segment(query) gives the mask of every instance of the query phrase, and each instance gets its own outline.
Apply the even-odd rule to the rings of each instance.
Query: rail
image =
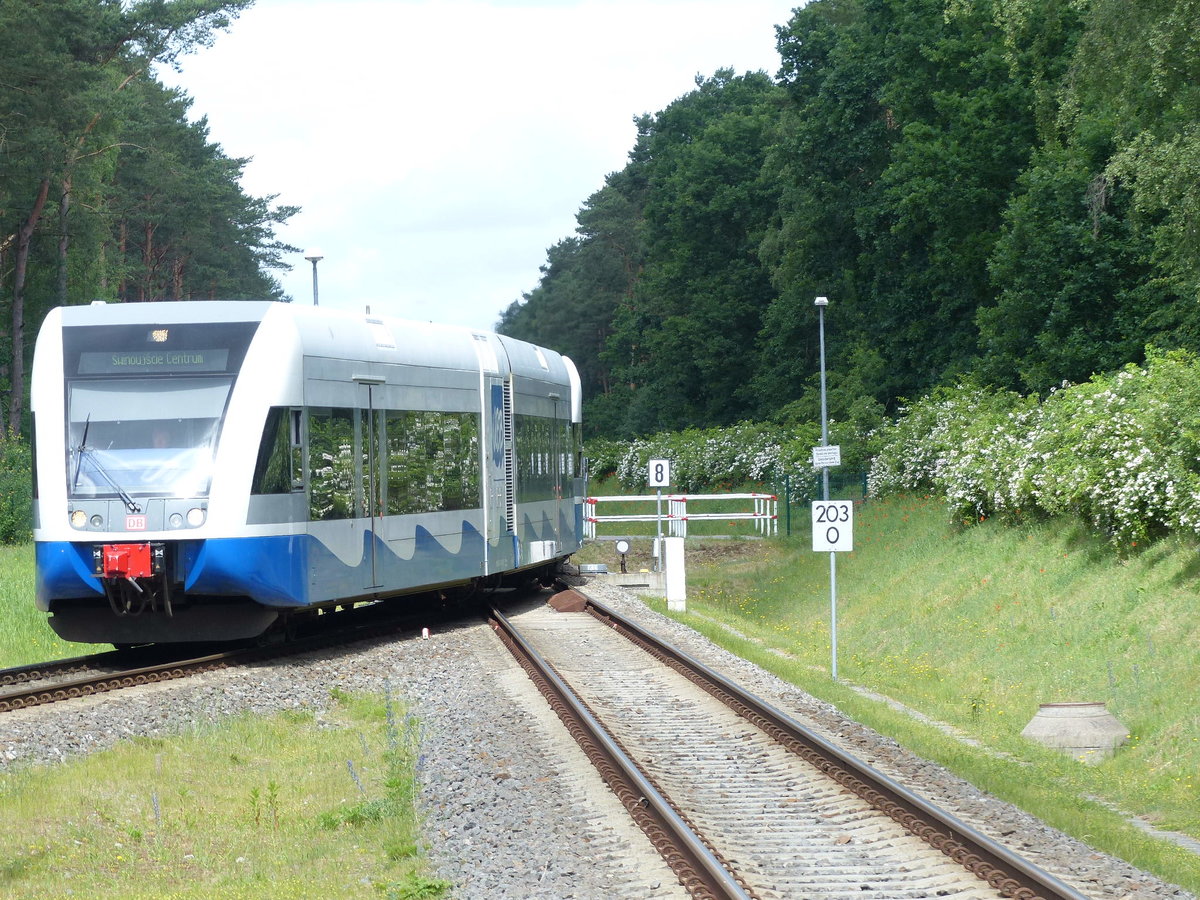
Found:
[[[598,601],[585,597],[585,611],[667,664],[842,786],[900,823],[907,830],[958,863],[1004,895],[1019,900],[1088,900],[1085,896],[1051,874],[965,824],[950,813],[916,795],[866,763],[839,748],[742,687]]]
[[[692,897],[702,900],[753,900],[721,858],[712,851],[613,737],[571,688],[521,634],[511,621],[493,607],[488,618],[496,634],[523,668],[629,814],[669,865]]]
[[[665,522],[669,536],[687,538],[689,522],[708,520],[713,521],[753,521],[757,532],[764,535],[778,535],[778,498],[775,494],[753,493],[726,493],[722,494],[690,494],[611,496],[588,497],[585,501],[589,511],[584,518],[585,538],[595,540],[598,525],[620,522]],[[596,510],[599,504],[605,502],[658,503],[667,502],[667,513],[659,516],[658,512],[600,515]],[[738,500],[753,501],[749,510],[694,512],[694,504]],[[689,504],[693,504],[693,509],[689,511]]]
[[[150,646],[129,651],[111,652],[0,671],[5,688],[16,683],[19,687],[0,691],[0,714],[21,709],[132,687],[178,679],[205,672],[266,661],[286,656],[326,649],[343,643],[385,636],[406,629],[416,630],[417,621],[428,621],[428,611],[417,614],[410,611],[389,615],[377,606],[323,615],[320,630],[314,626],[311,634],[278,643],[237,648],[188,658],[176,656],[172,645]],[[114,671],[93,672],[43,684],[31,683],[63,675],[74,675],[111,662],[121,666]],[[141,665],[129,665],[133,659]]]

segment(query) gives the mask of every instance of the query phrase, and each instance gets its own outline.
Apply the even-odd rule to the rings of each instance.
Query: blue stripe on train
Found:
[[[303,606],[309,603],[306,575],[313,542],[308,535],[280,535],[274,536],[211,539],[203,541],[180,541],[179,553],[182,570],[185,574],[184,593],[225,596],[249,596],[257,602],[269,606]]]
[[[93,566],[92,545],[66,542],[35,542],[35,588],[38,608],[46,612],[50,600],[61,598],[76,598],[104,594],[99,579],[91,574]]]
[[[371,532],[364,532],[364,552],[359,564],[347,566],[311,535],[292,535],[179,541],[177,551],[186,593],[215,596],[248,596],[265,606],[296,607],[338,599],[393,592],[468,579],[481,575],[485,541],[479,531],[464,520],[459,551],[448,551],[429,530],[417,526],[411,559],[401,558]],[[103,595],[100,580],[92,574],[92,543],[40,542],[35,547],[38,606],[44,610],[53,599]],[[370,549],[376,551],[373,577]]]

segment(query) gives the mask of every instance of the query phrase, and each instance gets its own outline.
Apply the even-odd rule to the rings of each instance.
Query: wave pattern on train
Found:
[[[449,595],[478,586],[549,578],[582,541],[585,486],[582,468],[580,380],[572,361],[552,351],[492,333],[271,302],[173,302],[67,307],[50,312],[37,339],[33,375],[37,602],[57,634],[70,641],[125,643],[242,640],[284,627],[323,608],[436,590]]]

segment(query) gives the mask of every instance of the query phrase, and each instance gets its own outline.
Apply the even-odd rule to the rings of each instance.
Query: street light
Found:
[[[305,259],[312,263],[313,281],[313,302],[314,306],[318,306],[318,286],[317,263],[324,258],[321,250],[315,248],[311,248],[305,252]]]
[[[819,316],[820,375],[822,441],[821,446],[828,446],[828,431],[826,385],[825,345],[824,336],[824,308],[829,304],[828,297],[819,296],[815,298],[814,305],[818,308]],[[829,470],[827,466],[823,468],[823,500],[829,501]]]
[[[819,314],[820,376],[821,400],[822,447],[828,446],[828,432],[824,327],[824,310],[829,302],[827,297],[817,296],[814,302]],[[834,681],[838,680],[836,557],[836,552],[830,552],[830,621],[831,643],[831,676]],[[823,500],[827,502],[829,498],[829,468],[826,464],[823,468]]]

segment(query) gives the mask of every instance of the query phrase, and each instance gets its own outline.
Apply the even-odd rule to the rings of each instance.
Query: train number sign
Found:
[[[813,501],[812,506],[812,536],[814,552],[848,552],[853,550],[853,501]]]

